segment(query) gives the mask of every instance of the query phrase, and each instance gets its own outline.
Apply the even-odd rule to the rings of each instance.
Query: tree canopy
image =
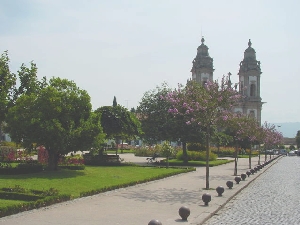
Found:
[[[42,87],[38,93],[23,94],[17,99],[15,105],[9,109],[6,120],[7,124],[6,130],[11,136],[13,140],[23,143],[27,147],[34,143],[45,146],[48,152],[49,158],[48,162],[50,169],[56,169],[59,156],[73,151],[84,150],[88,150],[97,142],[99,143],[104,137],[98,115],[91,112],[91,107],[90,98],[87,92],[78,88],[74,82],[65,79],[53,78]]]
[[[105,134],[107,139],[115,139],[117,144],[119,144],[119,141],[122,139],[134,138],[138,136],[142,133],[141,128],[140,122],[139,121],[134,114],[130,112],[125,108],[119,105],[115,105],[117,106],[104,106],[99,108],[94,112],[100,116],[101,125]]]

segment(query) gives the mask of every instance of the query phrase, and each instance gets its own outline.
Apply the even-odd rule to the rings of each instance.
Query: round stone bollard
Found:
[[[154,219],[152,220],[147,224],[150,225],[162,225],[162,223],[158,220]]]
[[[252,175],[256,172],[254,171],[256,170],[252,169],[250,171]]]
[[[241,179],[244,181],[246,179],[247,175],[244,173],[241,174]]]
[[[241,180],[241,177],[237,176],[233,179],[235,180],[238,185]]]
[[[219,186],[216,188],[216,190],[218,194],[218,196],[222,196],[222,194],[223,194],[225,189],[223,188],[225,187]]]
[[[208,204],[211,200],[211,195],[208,193],[206,193],[202,195],[202,199],[206,206],[208,206]]]
[[[231,181],[227,181],[226,184],[229,189],[232,189],[233,185],[233,182]]]
[[[187,219],[190,214],[190,209],[188,207],[184,206],[183,206],[179,208],[179,214],[183,221],[187,221]]]
[[[252,174],[250,173],[252,172],[248,171],[246,173],[248,177]]]

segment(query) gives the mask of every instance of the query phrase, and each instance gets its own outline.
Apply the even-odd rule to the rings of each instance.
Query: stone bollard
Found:
[[[218,196],[222,196],[222,194],[223,194],[225,189],[223,188],[225,187],[219,186],[216,188],[216,190],[218,194]]]
[[[211,200],[211,195],[208,193],[206,193],[202,195],[202,199],[206,206],[208,206],[208,204]]]
[[[232,189],[233,185],[233,182],[231,181],[227,181],[226,184],[229,189]]]
[[[253,170],[252,168],[250,171],[252,174],[252,176],[255,172],[254,168]]]
[[[241,177],[237,176],[236,176],[234,180],[235,180],[238,185],[241,180]]]
[[[246,179],[247,175],[244,173],[241,174],[241,179],[244,181]]]
[[[154,219],[152,220],[147,224],[150,225],[162,225],[162,223],[158,220]]]
[[[252,174],[250,173],[252,172],[248,171],[246,173],[248,177]]]
[[[179,208],[179,214],[181,217],[183,221],[187,221],[187,219],[190,214],[190,209],[188,207],[184,206],[183,206]]]

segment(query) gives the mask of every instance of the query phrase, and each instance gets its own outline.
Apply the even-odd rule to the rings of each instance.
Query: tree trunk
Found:
[[[47,150],[48,152],[48,169],[52,171],[54,171],[58,169],[58,167],[59,153],[56,151],[51,151],[49,147],[49,150]]]
[[[182,142],[183,154],[183,161],[185,165],[186,163],[187,165],[188,161],[187,146],[185,141]]]
[[[261,159],[260,153],[260,149],[259,151],[259,158],[258,163],[260,166],[261,162],[261,160],[260,157]]]
[[[169,166],[169,156],[167,156],[166,161],[167,159],[167,165],[166,167],[168,170]]]
[[[267,160],[267,152],[265,148],[265,163]]]
[[[237,176],[237,164],[238,150],[237,145],[235,148],[235,163],[234,172],[234,176]]]
[[[118,149],[120,140],[118,136],[116,139],[116,155],[118,155]]]
[[[250,164],[252,164],[251,160],[252,154],[252,146],[250,146],[249,159],[249,169],[251,169],[252,165]]]
[[[210,139],[209,134],[210,131],[208,129],[206,137],[206,190],[209,190],[209,152],[210,154],[209,143]]]
[[[123,140],[122,138],[121,147],[121,153],[123,153]]]
[[[1,127],[2,123],[0,120],[0,145],[2,141],[2,125]]]

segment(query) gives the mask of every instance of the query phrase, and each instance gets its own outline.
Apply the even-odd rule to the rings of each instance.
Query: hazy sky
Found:
[[[118,103],[129,108],[136,107],[145,92],[154,89],[165,81],[173,88],[179,83],[185,84],[187,79],[191,78],[190,71],[202,34],[209,49],[209,54],[214,60],[214,79],[220,79],[223,74],[232,73],[232,81],[237,83],[239,64],[247,47],[248,39],[252,40],[252,47],[256,50],[257,60],[261,61],[261,96],[264,103],[262,113],[262,122],[266,121],[270,123],[299,122],[300,106],[299,102],[300,82],[300,31],[299,27],[300,17],[300,0],[255,0],[249,1],[233,0],[227,1],[219,0],[117,0],[0,0],[0,53],[8,50],[11,61],[11,69],[15,73],[23,62],[27,65],[33,60],[37,64],[39,77],[59,77],[73,80],[82,89],[87,90],[91,97],[93,109],[106,105],[112,105],[114,95]]]

